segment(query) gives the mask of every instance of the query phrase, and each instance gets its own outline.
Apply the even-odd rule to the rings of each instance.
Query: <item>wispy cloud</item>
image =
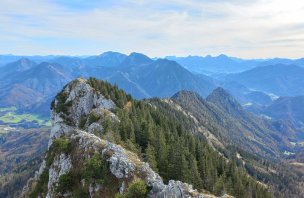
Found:
[[[250,1],[232,0],[228,1],[220,0],[173,0],[163,1],[159,0],[149,1],[140,0],[102,1],[93,0],[89,1],[29,0],[25,1],[9,0],[1,0],[0,5],[0,53],[35,54],[96,54],[109,50],[120,51],[126,53],[137,51],[145,53],[151,56],[178,55],[196,54],[200,55],[225,53],[236,56],[247,57],[272,57],[276,56],[293,57],[303,56],[303,38],[304,28],[303,15],[304,2],[296,0],[258,0]]]

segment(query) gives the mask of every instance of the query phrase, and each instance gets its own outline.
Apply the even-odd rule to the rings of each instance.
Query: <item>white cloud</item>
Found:
[[[276,56],[291,57],[299,57],[303,55],[304,28],[303,15],[304,2],[295,0],[267,0],[245,1],[238,0],[226,1],[221,0],[209,1],[187,0],[149,1],[124,0],[112,6],[99,6],[83,9],[68,7],[47,1],[29,0],[25,1],[9,0],[1,0],[0,5],[0,42],[4,44],[0,45],[0,53],[37,54],[95,54],[109,50],[113,50],[128,53],[134,51],[142,52],[152,56],[196,54],[200,55],[225,53],[230,55],[244,57],[272,57]]]

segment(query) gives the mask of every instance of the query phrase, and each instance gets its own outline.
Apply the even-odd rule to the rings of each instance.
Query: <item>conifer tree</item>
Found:
[[[152,145],[148,144],[147,148],[145,150],[145,161],[149,163],[150,166],[153,170],[158,171],[157,167],[156,154],[154,147]]]

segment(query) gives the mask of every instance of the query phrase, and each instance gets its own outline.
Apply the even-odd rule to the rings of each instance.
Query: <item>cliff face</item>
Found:
[[[149,164],[141,161],[137,155],[123,148],[104,139],[99,138],[96,134],[104,133],[101,123],[108,121],[114,123],[120,121],[113,111],[115,104],[112,100],[105,98],[101,93],[97,91],[84,79],[78,79],[66,85],[61,93],[58,94],[52,105],[52,128],[47,152],[44,160],[34,178],[28,181],[28,185],[23,189],[22,197],[45,197],[49,198],[62,197],[112,197],[121,195],[128,192],[130,186],[135,182],[141,180],[146,186],[147,191],[144,196],[158,198],[175,197],[212,197],[214,196],[199,193],[195,190],[189,184],[171,180],[168,184],[165,184],[160,176],[150,168]]]

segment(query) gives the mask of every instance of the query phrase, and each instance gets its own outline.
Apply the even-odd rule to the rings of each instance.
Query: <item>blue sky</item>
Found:
[[[99,54],[105,51],[118,51],[127,54],[134,51],[144,53],[150,56],[160,56],[173,55],[184,56],[188,55],[225,54],[246,58],[288,57],[295,58],[304,56],[304,2],[297,0],[197,0],[169,0],[165,1],[159,0],[150,1],[138,0],[105,1],[97,0],[71,0],[67,1],[57,0],[0,0],[0,54],[12,54],[29,55],[36,54],[43,55],[50,54],[83,55]]]

